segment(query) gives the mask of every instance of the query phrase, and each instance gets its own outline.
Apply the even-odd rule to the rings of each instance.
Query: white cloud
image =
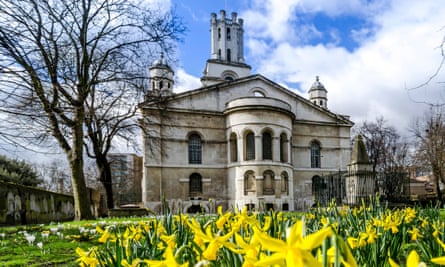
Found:
[[[159,8],[159,10],[170,10],[170,9],[172,5],[170,0],[138,0],[136,1],[135,2],[139,5],[146,5],[152,7]],[[136,2],[141,2],[139,3]]]
[[[198,88],[202,86],[200,79],[194,76],[187,73],[184,69],[180,68],[176,70],[176,75],[175,73],[176,78],[174,90],[175,93],[180,93],[185,91],[194,89]]]
[[[272,11],[265,11],[260,19],[257,15],[254,23],[249,22],[255,32],[263,29],[263,34],[252,34],[247,30],[248,35],[249,63],[260,73],[280,83],[284,82],[288,84],[301,83],[301,91],[304,95],[314,80],[315,74],[320,76],[328,91],[329,106],[332,111],[350,115],[352,119],[358,123],[363,120],[373,120],[379,116],[383,116],[401,132],[405,132],[411,120],[427,107],[411,102],[410,97],[433,101],[440,99],[445,102],[441,95],[444,87],[432,83],[430,88],[414,91],[409,94],[406,88],[414,87],[424,82],[435,70],[441,60],[439,46],[445,35],[443,17],[445,6],[439,1],[375,1],[363,6],[364,1],[312,1],[285,1],[267,1],[266,7]],[[373,28],[374,34],[369,36],[370,28],[362,28],[350,34],[359,40],[359,46],[351,52],[332,43],[328,45],[311,45],[295,42],[295,37],[288,36],[299,32],[282,33],[289,30],[295,11],[298,4],[299,8],[315,12],[323,12],[330,16],[358,14],[368,15],[369,22]],[[262,9],[246,11],[248,15],[261,13]],[[280,17],[274,10],[284,11]],[[336,31],[323,33],[324,35],[336,34]],[[278,33],[273,33],[273,29],[278,29]],[[272,46],[268,39],[275,42]]]

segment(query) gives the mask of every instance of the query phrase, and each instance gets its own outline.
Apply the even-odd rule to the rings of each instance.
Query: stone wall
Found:
[[[74,217],[74,201],[72,196],[68,195],[51,192],[36,188],[3,182],[0,181],[0,225],[34,224],[72,220]]]

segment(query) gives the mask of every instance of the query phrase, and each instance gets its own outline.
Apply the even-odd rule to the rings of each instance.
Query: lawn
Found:
[[[91,221],[69,222],[58,224],[40,225],[9,227],[0,227],[0,258],[1,266],[26,266],[30,267],[45,266],[79,266],[77,259],[76,248],[88,249],[92,246],[101,244],[97,240],[100,236],[95,229],[97,225],[107,225],[120,224],[124,225],[124,221],[128,223],[137,220],[141,218],[115,218],[113,219]]]
[[[330,206],[326,208],[316,208],[306,213],[291,213],[277,212],[253,213],[246,210],[221,212],[214,215],[189,215],[168,213],[163,216],[156,217],[112,219],[33,226],[0,228],[0,261],[3,266],[85,266],[236,266],[244,267],[257,266],[434,266],[445,265],[445,223],[443,210],[433,207],[425,208],[413,207],[389,209],[376,202],[369,205],[355,208]]]

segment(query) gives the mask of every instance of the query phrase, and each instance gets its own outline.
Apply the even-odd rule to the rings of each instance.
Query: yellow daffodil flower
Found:
[[[420,261],[420,257],[419,256],[415,250],[412,250],[409,254],[406,263],[406,267],[426,267],[426,265],[425,263]],[[389,263],[391,267],[401,267],[395,261],[390,258],[389,259]]]
[[[370,244],[374,243],[378,236],[376,228],[371,225],[368,225],[366,228],[367,239],[367,243]]]
[[[107,241],[114,242],[116,241],[116,238],[114,234],[110,233],[109,228],[107,228],[104,230],[102,230],[99,226],[96,227],[96,231],[103,235],[97,240],[102,243],[106,243]]]
[[[412,221],[415,217],[416,219],[417,212],[416,210],[410,207],[404,209],[404,221],[407,223],[413,222]]]
[[[262,249],[272,252],[272,254],[261,259],[254,265],[259,266],[272,266],[275,264],[281,264],[285,262],[287,266],[321,266],[321,262],[320,264],[311,253],[312,250],[320,246],[327,237],[331,235],[331,228],[324,228],[317,232],[304,237],[302,232],[303,228],[303,221],[298,221],[289,229],[286,241],[271,237],[256,227],[254,229],[254,237],[261,245]]]
[[[209,260],[216,260],[217,255],[217,251],[223,246],[230,248],[235,248],[234,244],[226,241],[233,236],[232,232],[227,233],[227,234],[222,236],[214,235],[211,229],[210,225],[207,226],[204,233],[201,227],[197,221],[193,218],[187,223],[192,230],[195,236],[194,239],[195,243],[199,245],[203,250],[203,257]],[[208,243],[207,247],[205,247],[204,243]]]
[[[415,227],[411,228],[413,229],[407,231],[410,235],[411,233],[411,240],[414,241],[419,240],[417,239],[422,237],[422,236],[419,230]]]
[[[358,238],[350,237],[348,237],[347,240],[348,243],[352,250],[353,249],[358,248],[359,246],[359,242]]]
[[[167,246],[167,247],[163,254],[164,260],[143,260],[143,262],[147,264],[151,267],[187,267],[188,263],[187,262],[183,264],[178,264],[174,256],[173,250],[171,247]]]
[[[439,265],[445,265],[445,256],[441,257],[432,258],[431,261],[433,263]]]
[[[79,261],[79,265],[83,267],[83,266],[87,267],[95,267],[99,265],[99,261],[96,257],[95,253],[96,247],[94,247],[88,251],[85,251],[83,250],[79,247],[77,247],[75,251],[80,256],[77,260],[78,263]]]

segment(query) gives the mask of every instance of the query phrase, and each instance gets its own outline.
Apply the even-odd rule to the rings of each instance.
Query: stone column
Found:
[[[263,187],[264,177],[262,176],[256,176],[256,196],[263,196]]]
[[[272,137],[272,160],[278,162],[280,161],[280,148],[281,150],[280,143],[280,137]]]
[[[261,160],[262,158],[262,136],[260,135],[255,135],[255,160]]]
[[[245,160],[244,155],[244,148],[245,148],[243,136],[239,136],[237,140],[237,161],[240,162]]]
[[[281,192],[282,190],[281,185],[282,181],[281,176],[276,174],[274,177],[275,178],[274,181],[275,183],[274,188],[275,192],[275,196],[277,199],[281,198]]]

